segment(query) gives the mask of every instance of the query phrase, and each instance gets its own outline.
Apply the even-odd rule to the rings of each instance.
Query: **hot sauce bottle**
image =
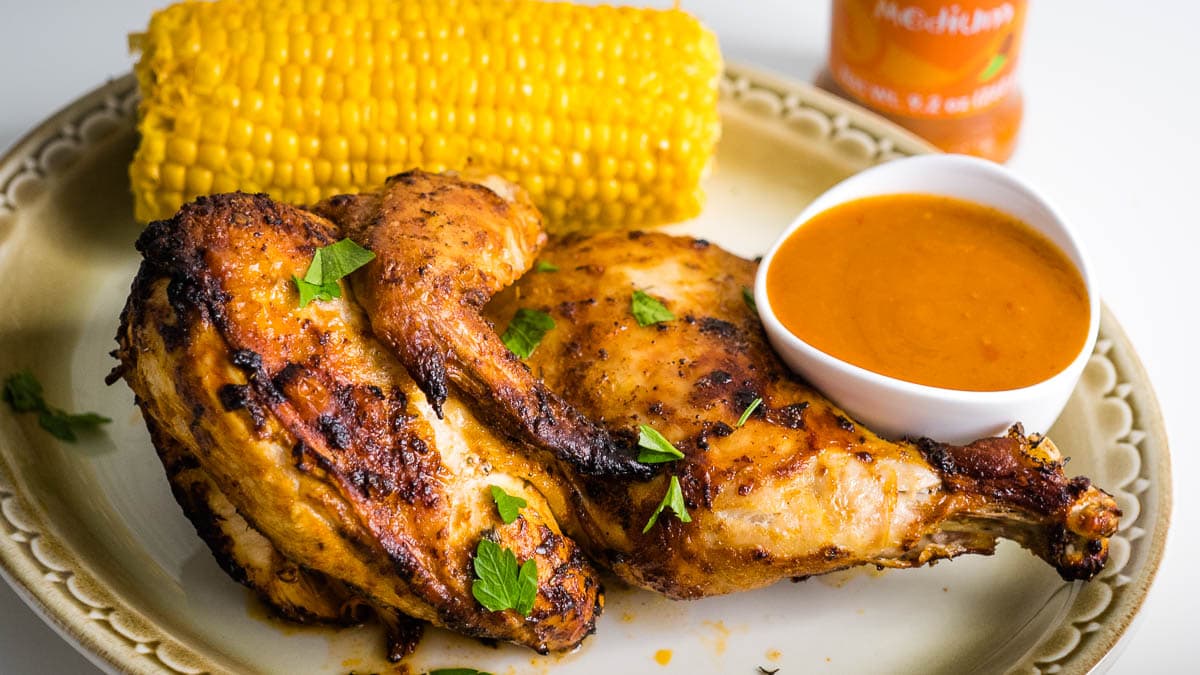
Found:
[[[818,85],[873,109],[947,151],[974,155],[998,161],[1007,160],[1014,148],[1024,108],[1015,76],[1027,0],[833,0],[831,43],[828,67],[818,78]]]

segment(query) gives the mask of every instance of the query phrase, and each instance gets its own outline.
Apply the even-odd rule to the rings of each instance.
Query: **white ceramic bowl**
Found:
[[[762,260],[755,283],[755,299],[770,342],[785,362],[852,415],[882,435],[894,438],[927,436],[944,442],[963,443],[982,437],[1001,434],[1014,422],[1023,422],[1027,432],[1045,432],[1062,411],[1092,351],[1098,331],[1100,311],[1089,264],[1074,234],[1052,206],[1034,189],[998,164],[961,155],[927,155],[891,161],[860,173],[834,186],[809,205],[794,221]],[[766,273],[783,240],[818,214],[840,204],[865,197],[900,193],[925,193],[960,198],[996,208],[1023,221],[1053,241],[1079,269],[1088,292],[1090,317],[1087,339],[1075,359],[1055,376],[1028,387],[1003,391],[980,392],[953,390],[916,384],[872,372],[826,354],[803,341],[786,329],[774,314],[766,290]]]

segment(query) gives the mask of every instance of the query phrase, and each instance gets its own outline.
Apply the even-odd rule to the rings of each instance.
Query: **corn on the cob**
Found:
[[[142,53],[135,69],[142,94],[139,124],[142,139],[130,169],[138,219],[169,218],[183,202],[201,194],[236,190],[261,191],[288,202],[306,204],[334,194],[378,188],[387,176],[414,167],[435,171],[470,168],[497,172],[527,189],[557,231],[659,224],[696,215],[702,202],[700,183],[719,135],[716,82],[722,65],[715,37],[684,11],[582,6],[535,0],[221,0],[177,4],[154,14],[146,33],[131,35],[131,47]]]

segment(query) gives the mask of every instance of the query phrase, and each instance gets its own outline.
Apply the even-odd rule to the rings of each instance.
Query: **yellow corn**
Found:
[[[304,205],[334,194],[376,189],[387,176],[411,168],[495,171],[527,188],[555,231],[653,225],[692,217],[704,199],[700,186],[719,134],[716,85],[722,64],[714,35],[683,11],[583,6],[534,0],[219,0],[176,4],[154,14],[146,32],[130,36],[131,47],[142,53],[135,69],[142,94],[139,118],[141,141],[130,169],[138,219],[169,218],[184,202],[204,193],[238,190],[266,193],[285,201]]]

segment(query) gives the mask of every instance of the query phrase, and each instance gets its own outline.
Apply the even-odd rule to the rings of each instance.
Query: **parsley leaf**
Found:
[[[754,312],[758,312],[756,301],[750,288],[743,286],[741,290],[743,302]]]
[[[319,283],[326,283],[340,279],[372,261],[375,257],[374,253],[364,248],[349,238],[345,238],[331,245],[323,247],[319,250],[321,267],[319,272],[321,281]],[[313,283],[318,283],[316,279],[310,279],[307,273],[305,279]],[[314,261],[318,258],[315,254]]]
[[[512,551],[484,538],[478,543],[474,565],[476,576],[472,586],[472,594],[480,604],[490,611],[514,609],[526,617],[530,614],[536,596],[538,579],[536,561],[530,558],[518,567],[516,557]]]
[[[672,476],[666,493],[660,503],[652,514],[642,532],[647,533],[654,525],[665,508],[669,508],[681,522],[688,523],[692,520],[687,511],[678,477]]]
[[[466,668],[461,667],[457,668],[442,668],[429,671],[424,675],[493,675],[486,671],[482,671],[472,668]]]
[[[518,595],[515,609],[524,616],[528,616],[532,611],[533,605],[537,595],[538,585],[537,565],[535,560],[531,559],[521,565],[518,582]]]
[[[15,412],[37,412],[38,422],[41,427],[55,437],[65,441],[77,441],[77,430],[92,429],[102,424],[109,423],[111,419],[95,413],[72,414],[47,405],[43,397],[43,388],[34,375],[26,370],[11,375],[4,381],[3,398]]]
[[[737,428],[741,428],[757,408],[762,404],[763,400],[760,396],[751,402],[746,408],[741,415],[735,426]]]
[[[5,382],[3,392],[3,398],[12,408],[16,412],[30,412],[44,410],[46,406],[43,397],[43,391],[42,387],[33,374],[28,369],[9,375]]]
[[[528,358],[534,351],[547,332],[555,327],[555,321],[545,312],[530,309],[522,308],[517,311],[509,325],[501,337],[504,344],[515,354],[523,359]]]
[[[560,268],[556,265],[547,261],[539,260],[536,264],[534,270],[540,273],[550,273],[559,271]]]
[[[299,297],[300,307],[304,307],[314,300],[329,301],[335,298],[341,297],[341,287],[336,281],[328,284],[315,284],[295,276],[293,277],[299,293]]]
[[[638,462],[650,464],[669,462],[684,458],[684,454],[656,430],[646,425],[639,425],[639,434],[638,447],[642,449],[637,459]]]
[[[658,300],[640,290],[634,290],[631,300],[631,312],[640,326],[645,327],[650,325],[675,319],[675,315],[671,312]]]
[[[313,300],[328,301],[341,296],[341,288],[337,281],[376,258],[374,253],[360,246],[350,239],[346,238],[331,245],[319,248],[314,253],[313,258],[303,278],[293,276],[300,298],[300,307],[304,307]]]
[[[527,501],[520,497],[510,495],[498,486],[492,485],[490,488],[491,494],[502,519],[506,524],[510,524],[516,520],[519,514],[519,510],[527,506]]]
[[[71,426],[69,421],[66,415],[60,411],[45,411],[38,414],[38,422],[41,427],[55,437],[64,441],[76,441],[77,437]]]

